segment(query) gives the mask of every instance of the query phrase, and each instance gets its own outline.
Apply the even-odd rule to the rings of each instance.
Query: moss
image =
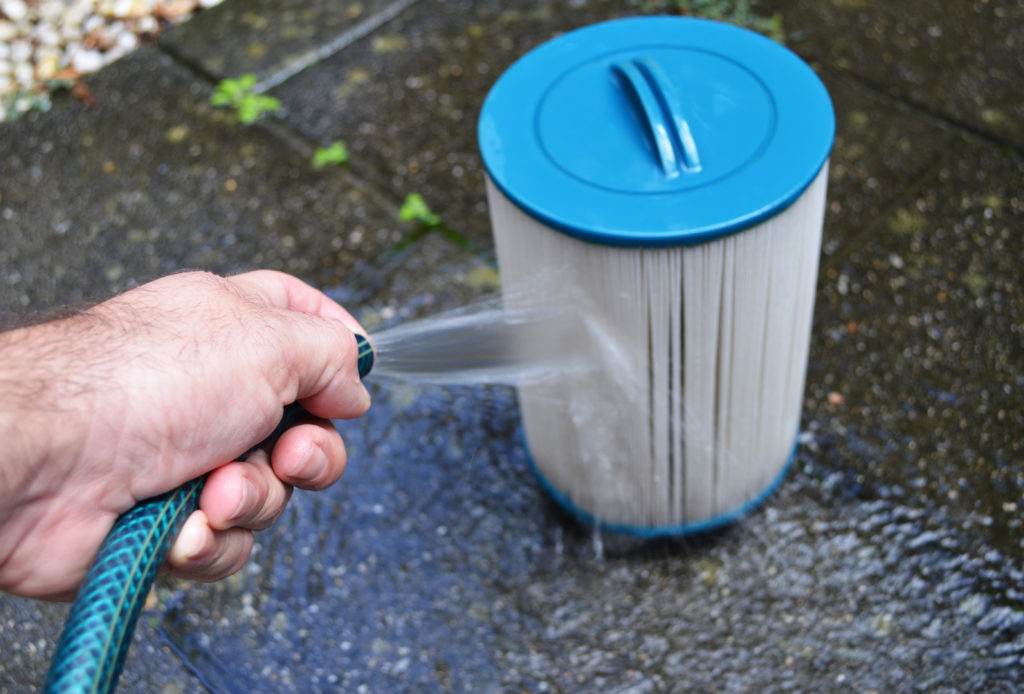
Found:
[[[888,227],[891,232],[898,234],[908,236],[916,235],[925,229],[927,224],[927,220],[925,216],[919,212],[902,208],[897,210],[893,217],[889,222]]]

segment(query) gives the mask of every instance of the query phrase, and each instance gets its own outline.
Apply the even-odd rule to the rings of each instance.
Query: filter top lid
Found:
[[[485,100],[477,131],[484,163],[493,181],[511,200],[535,218],[570,235],[605,244],[658,246],[696,243],[747,228],[779,212],[795,201],[820,171],[832,147],[836,122],[828,93],[816,74],[790,50],[754,32],[719,22],[683,17],[648,17],[616,20],[569,32],[525,54],[499,78]]]

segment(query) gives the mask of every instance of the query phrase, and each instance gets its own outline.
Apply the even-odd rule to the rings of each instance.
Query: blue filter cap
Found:
[[[832,104],[824,85],[810,67],[790,50],[754,32],[720,22],[684,17],[646,17],[615,20],[568,32],[525,54],[500,77],[486,98],[477,127],[481,153],[491,179],[511,201],[542,223],[587,241],[622,246],[666,246],[698,243],[748,228],[778,213],[796,200],[817,175],[831,151],[836,126]]]

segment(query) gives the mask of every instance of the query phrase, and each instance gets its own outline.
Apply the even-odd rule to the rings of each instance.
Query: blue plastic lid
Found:
[[[658,246],[696,243],[747,228],[787,208],[814,179],[830,154],[836,125],[830,97],[817,75],[794,52],[756,33],[720,22],[682,17],[646,17],[616,20],[573,31],[541,45],[518,60],[499,78],[486,98],[480,117],[478,134],[483,160],[494,183],[530,216],[573,236],[604,244]]]

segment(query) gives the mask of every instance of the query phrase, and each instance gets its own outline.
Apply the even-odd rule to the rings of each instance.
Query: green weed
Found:
[[[442,222],[440,216],[430,210],[426,203],[420,194],[416,193],[409,193],[406,198],[398,214],[399,221],[415,221],[423,226],[432,228],[441,226]]]
[[[447,226],[438,214],[434,213],[428,206],[421,195],[415,192],[407,195],[397,215],[399,220],[405,222],[416,222],[416,230],[411,234],[394,249],[398,251],[404,250],[428,235],[434,233],[438,234],[460,247],[473,253],[478,253],[479,249],[462,233]]]
[[[348,150],[342,142],[334,142],[327,147],[321,147],[316,149],[313,155],[312,163],[314,167],[318,169],[333,165],[340,165],[348,161]]]
[[[265,95],[252,92],[257,80],[254,74],[248,73],[234,79],[225,79],[220,81],[210,99],[211,104],[218,107],[232,108],[236,110],[238,121],[243,124],[251,124],[263,116],[277,111],[281,105],[279,99]]]

